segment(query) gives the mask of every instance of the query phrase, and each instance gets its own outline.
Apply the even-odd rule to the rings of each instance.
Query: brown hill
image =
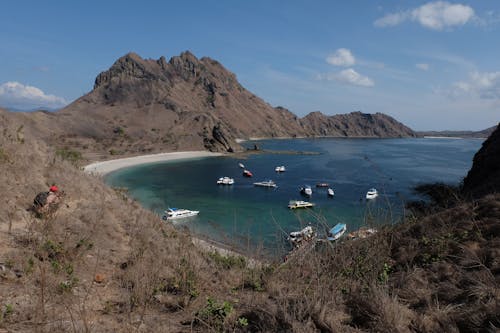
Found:
[[[500,193],[500,123],[494,131],[482,145],[481,149],[474,155],[473,165],[464,180],[463,189],[466,194],[471,195],[475,197],[479,197],[485,194],[492,193]]]
[[[412,137],[416,136],[412,130],[391,117],[381,113],[371,114],[362,113],[358,111],[346,114],[327,116],[319,112],[313,112],[304,117],[301,122],[308,132],[316,136],[334,136],[357,137]]]
[[[126,155],[165,151],[205,149],[215,151],[228,151],[242,149],[236,142],[237,138],[247,139],[254,137],[341,136],[403,137],[415,135],[413,131],[388,116],[381,114],[372,115],[355,112],[345,115],[328,116],[315,112],[301,119],[282,107],[273,107],[241,86],[234,75],[216,61],[206,57],[199,59],[188,51],[167,61],[163,56],[159,60],[143,59],[136,54],[130,53],[120,58],[107,70],[97,76],[93,90],[75,101],[59,112],[15,113],[17,124],[25,126],[54,146],[75,148],[91,159],[95,159],[97,153],[103,158],[108,158],[112,155]]]

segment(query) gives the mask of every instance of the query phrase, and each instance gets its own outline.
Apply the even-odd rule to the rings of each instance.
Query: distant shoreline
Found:
[[[185,151],[183,152],[172,152],[138,156],[116,159],[92,163],[87,165],[83,168],[85,172],[103,176],[114,171],[124,168],[144,164],[160,162],[206,157],[222,156],[225,154],[203,151]]]

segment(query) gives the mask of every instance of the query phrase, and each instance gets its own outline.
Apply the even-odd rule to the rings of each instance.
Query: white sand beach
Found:
[[[187,151],[183,152],[177,152],[153,154],[110,160],[92,163],[84,167],[84,171],[92,174],[101,175],[105,175],[113,171],[127,167],[143,164],[167,161],[205,157],[221,156],[224,154],[204,151]]]

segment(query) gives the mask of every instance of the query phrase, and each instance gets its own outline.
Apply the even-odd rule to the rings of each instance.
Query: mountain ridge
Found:
[[[315,137],[319,136],[362,137],[413,137],[417,135],[412,130],[389,116],[378,113],[373,115],[356,112],[345,115],[328,116],[316,111],[300,118],[285,108],[272,106],[243,87],[238,81],[236,75],[225,68],[221,63],[208,57],[198,58],[188,50],[173,58],[143,59],[138,54],[130,52],[119,58],[108,69],[96,75],[93,90],[52,115],[36,112],[31,114],[21,113],[19,122],[31,125],[43,139],[53,145],[70,147],[81,150],[84,154],[97,152],[103,157],[111,155],[127,155],[182,150],[236,151],[242,149],[236,140],[257,137],[277,138],[282,137]]]

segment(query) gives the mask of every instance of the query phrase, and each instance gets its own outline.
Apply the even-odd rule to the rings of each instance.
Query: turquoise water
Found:
[[[288,245],[285,239],[288,232],[301,229],[304,225],[310,223],[316,226],[320,234],[338,222],[345,222],[350,230],[355,230],[364,224],[395,223],[402,214],[405,201],[417,198],[412,189],[420,183],[440,182],[458,184],[470,168],[474,154],[481,146],[483,140],[471,139],[313,139],[267,140],[247,142],[248,147],[258,144],[261,149],[276,151],[291,151],[312,152],[316,154],[281,154],[273,153],[251,154],[244,158],[217,157],[158,163],[126,168],[109,174],[105,180],[111,186],[128,188],[130,195],[139,201],[145,207],[161,215],[168,206],[201,211],[199,216],[178,223],[196,233],[246,250],[262,247],[266,254],[280,254]],[[287,205],[290,199],[304,199],[316,203],[316,208],[309,210],[288,210]],[[252,182],[273,179],[279,187],[275,189],[255,187]],[[309,200],[300,196],[299,187],[305,184],[312,185],[313,195]],[[367,202],[364,197],[370,187],[376,187],[381,195],[376,200]],[[334,198],[329,198],[325,189],[315,188],[317,182],[328,182],[335,192]],[[236,180],[233,186],[216,185],[217,178],[228,175]],[[241,161],[253,174],[254,178],[244,178],[238,165]],[[279,165],[286,165],[287,172],[278,174],[273,170]]]

